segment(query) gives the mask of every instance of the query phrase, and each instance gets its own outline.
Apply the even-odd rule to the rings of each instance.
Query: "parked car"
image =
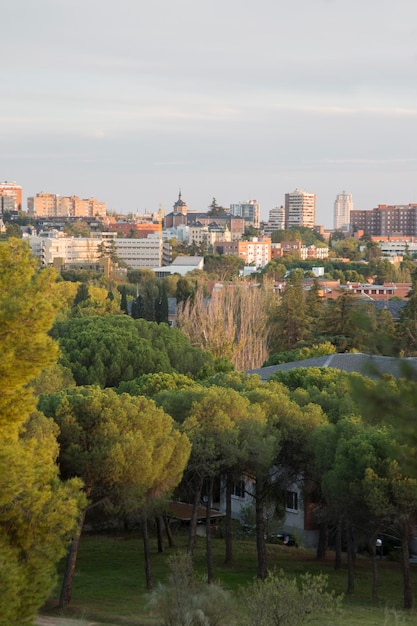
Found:
[[[284,545],[291,547],[298,547],[298,543],[296,539],[292,534],[288,533],[278,532],[270,535],[269,540],[273,543]]]

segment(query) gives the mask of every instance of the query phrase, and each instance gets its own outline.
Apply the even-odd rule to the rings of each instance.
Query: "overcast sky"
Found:
[[[317,222],[332,227],[334,197],[345,190],[353,194],[355,208],[370,209],[381,203],[417,203],[417,0],[255,0],[106,0],[14,0],[1,5],[0,179],[21,183],[25,197],[44,191],[64,195],[95,196],[111,209],[125,212],[163,209],[170,212],[180,189],[190,210],[206,210],[214,196],[221,205],[257,198],[264,219],[272,207],[283,204],[285,193],[298,188],[317,194]]]

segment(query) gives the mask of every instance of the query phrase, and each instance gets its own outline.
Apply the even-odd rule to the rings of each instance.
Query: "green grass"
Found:
[[[71,606],[65,611],[65,616],[88,619],[112,625],[137,626],[155,624],[146,607],[146,596],[142,541],[137,533],[87,535],[82,538],[74,581]],[[379,560],[379,602],[375,605],[371,600],[371,560],[358,556],[355,568],[355,595],[343,599],[343,613],[340,617],[320,620],[320,626],[386,626],[406,624],[417,624],[417,612],[402,614],[402,580],[400,564],[392,561]],[[282,570],[291,577],[306,572],[328,574],[330,588],[341,594],[345,592],[347,581],[346,562],[338,572],[334,570],[331,552],[325,562],[318,563],[312,550],[268,544],[268,568]],[[256,575],[256,550],[254,540],[236,540],[234,546],[234,566],[229,568],[224,565],[224,541],[214,538],[213,543],[216,579],[226,588],[233,592],[250,583]],[[168,571],[166,563],[168,557],[178,549],[185,549],[186,535],[176,535],[177,548],[166,548],[163,554],[158,554],[153,541],[152,563],[154,582],[165,581]],[[202,575],[205,571],[205,540],[199,538],[195,553],[195,567]],[[59,586],[41,613],[52,615],[60,614],[56,608],[59,594]],[[412,582],[417,585],[417,565],[412,565]]]

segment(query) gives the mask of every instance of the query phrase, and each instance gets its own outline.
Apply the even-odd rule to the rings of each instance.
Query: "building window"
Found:
[[[232,488],[232,495],[233,495],[240,498],[244,498],[245,496],[245,481],[243,480],[236,480],[238,481],[234,481]]]
[[[294,491],[288,491],[290,490],[286,491],[286,509],[289,510],[294,511],[298,511],[298,493]]]

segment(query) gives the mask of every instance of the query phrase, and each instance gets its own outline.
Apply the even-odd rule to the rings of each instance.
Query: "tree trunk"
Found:
[[[227,472],[226,477],[226,492],[225,496],[226,502],[225,529],[225,565],[232,565],[233,559],[233,549],[232,545],[233,541],[232,536],[232,495],[233,477],[231,472]]]
[[[210,514],[212,506],[214,477],[210,477],[208,486],[208,490],[206,508],[206,551],[207,573],[207,580],[208,584],[212,584],[214,581],[214,570],[213,565],[212,546],[211,523],[211,516]]]
[[[408,540],[409,533],[408,532],[408,519],[404,524],[403,528],[402,545],[402,559],[403,581],[404,605],[404,609],[408,610],[412,609],[413,603],[412,591],[410,575],[410,566]]]
[[[319,525],[319,537],[317,549],[317,554],[316,556],[317,560],[323,560],[325,559],[328,546],[328,528],[327,521],[322,520]]]
[[[163,515],[163,520],[168,542],[169,547],[175,547],[175,544],[168,516],[167,515]]]
[[[157,537],[158,553],[164,553],[163,537],[161,519],[161,517],[156,515],[155,520],[156,525]]]
[[[348,576],[347,595],[354,595],[354,568],[355,554],[354,535],[353,528],[352,524],[348,522],[346,527],[347,545],[348,569]]]
[[[372,559],[372,599],[375,603],[378,599],[378,568],[376,548],[376,538],[377,537],[373,536],[370,541],[369,549]]]
[[[196,535],[198,516],[198,509],[200,505],[201,497],[203,482],[203,478],[200,476],[198,476],[192,512],[192,516],[190,522],[189,539],[188,552],[190,555],[192,557],[196,541]]]
[[[152,590],[154,585],[153,584],[153,580],[151,564],[150,551],[149,539],[148,530],[148,524],[147,517],[144,515],[142,525],[142,531],[144,550],[145,571],[146,581],[146,586],[148,590]]]
[[[267,576],[267,562],[265,540],[265,527],[263,511],[263,481],[258,476],[255,483],[255,495],[256,517],[256,533],[257,555],[258,563],[257,574],[258,578],[263,579]]]
[[[339,570],[341,567],[342,557],[341,559],[342,549],[342,520],[339,519],[337,523],[336,529],[335,544],[335,561],[334,566],[335,570]]]
[[[72,586],[78,552],[79,543],[84,525],[87,509],[82,512],[79,522],[76,535],[71,542],[68,552],[66,562],[66,566],[60,595],[59,606],[61,608],[70,603],[72,594]]]

